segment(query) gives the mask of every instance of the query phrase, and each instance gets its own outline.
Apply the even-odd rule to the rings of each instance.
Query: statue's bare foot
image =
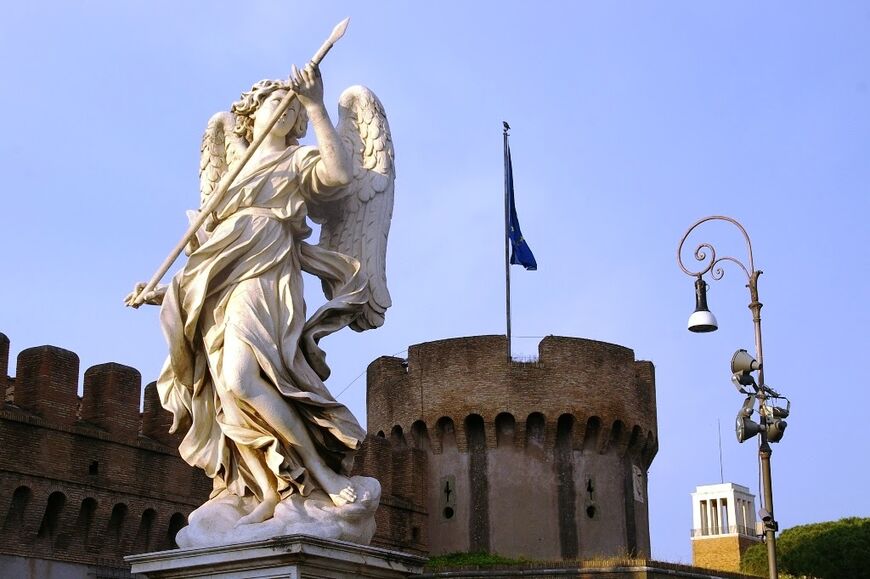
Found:
[[[275,510],[280,498],[277,493],[269,493],[264,499],[252,512],[240,519],[234,526],[237,527],[242,525],[262,522],[273,517]]]
[[[321,482],[325,490],[335,506],[339,507],[356,501],[357,497],[356,492],[349,478],[336,474],[328,478],[331,480]]]
[[[346,504],[355,502],[357,497],[355,490],[352,486],[347,486],[338,493],[334,494],[330,493],[329,496],[335,506],[342,506]]]

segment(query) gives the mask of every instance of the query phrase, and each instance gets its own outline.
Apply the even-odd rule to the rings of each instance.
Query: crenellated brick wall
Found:
[[[129,567],[123,560],[124,555],[174,548],[174,536],[186,523],[188,514],[208,499],[212,486],[205,474],[181,460],[176,450],[184,433],[169,434],[173,416],[162,408],[154,382],[145,386],[143,407],[140,413],[141,374],[133,368],[115,363],[100,364],[85,370],[81,398],[77,395],[80,364],[77,354],[51,345],[25,349],[18,355],[15,378],[8,375],[10,340],[0,332],[0,392],[6,394],[0,402],[0,555],[52,560],[122,570]],[[376,545],[419,553],[427,552],[424,497],[425,452],[405,446],[398,448],[383,438],[367,437],[357,457],[353,473],[376,477],[382,482],[382,505],[376,515],[378,528],[372,543]]]
[[[100,364],[85,371],[82,398],[78,396],[79,357],[73,352],[49,345],[25,349],[18,355],[15,378],[8,376],[9,339],[0,333],[0,383],[8,393],[0,409],[0,554],[63,561],[105,567],[126,568],[122,556],[133,553],[173,548],[175,534],[186,522],[187,515],[207,498],[212,484],[201,472],[188,466],[175,451],[181,435],[168,435],[171,416],[160,407],[154,383],[145,388],[145,411],[140,413],[141,374],[135,369],[115,363]]]

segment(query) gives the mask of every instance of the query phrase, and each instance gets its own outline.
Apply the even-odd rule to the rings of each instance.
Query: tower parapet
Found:
[[[631,349],[594,340],[549,336],[541,341],[537,361],[524,363],[505,359],[505,336],[480,336],[445,340],[411,346],[407,360],[390,357],[378,358],[368,368],[368,431],[428,452],[429,543],[432,553],[480,550],[539,558],[569,558],[630,553],[649,556],[649,541],[646,473],[658,448],[653,364],[636,360]]]

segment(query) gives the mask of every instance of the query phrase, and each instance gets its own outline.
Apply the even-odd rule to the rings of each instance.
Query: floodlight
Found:
[[[757,435],[762,429],[761,425],[755,422],[750,418],[752,414],[755,400],[753,396],[748,396],[738,414],[736,420],[736,435],[739,443],[741,443]]]
[[[778,443],[782,438],[787,425],[787,421],[780,419],[776,419],[767,423],[767,440],[772,443]]]
[[[738,414],[736,425],[736,434],[738,442],[742,443],[758,434],[761,430],[761,425],[753,421],[749,418]]]

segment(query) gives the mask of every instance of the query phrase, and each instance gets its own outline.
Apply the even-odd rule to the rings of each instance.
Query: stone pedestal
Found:
[[[421,574],[425,562],[424,558],[400,552],[302,535],[288,535],[265,540],[213,547],[182,549],[129,556],[124,559],[132,565],[132,573],[151,579],[202,578],[227,579],[298,579],[404,578]]]

